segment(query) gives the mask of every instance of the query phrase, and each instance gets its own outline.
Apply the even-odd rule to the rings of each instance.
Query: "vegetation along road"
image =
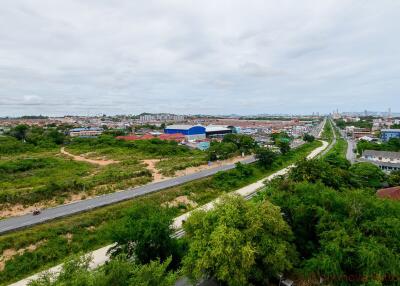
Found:
[[[290,169],[294,167],[294,164],[291,165],[276,172],[254,183],[237,190],[233,193],[242,196],[246,198],[249,197],[249,198],[264,186],[265,181],[269,181],[279,176],[287,174]],[[109,260],[108,252],[110,248],[114,246],[114,243],[89,253],[89,256],[94,257],[90,264],[90,268],[95,268],[103,264]],[[185,231],[181,230],[183,222],[188,219],[192,212],[188,212],[174,219],[172,227],[177,230],[175,234],[176,237],[182,237]],[[328,142],[322,141],[322,146],[318,147],[312,151],[307,157],[307,159],[312,159],[316,157],[328,147]],[[41,272],[10,285],[11,286],[24,286],[28,285],[29,281],[35,280],[39,278],[43,273]],[[62,265],[58,265],[45,271],[45,272],[50,273],[57,275],[60,271],[62,269]],[[198,208],[204,210],[211,210],[218,200],[218,199]]]
[[[320,155],[320,156],[324,156],[326,154],[335,146],[336,142],[336,133],[334,130],[334,128],[331,119],[327,120],[329,123],[330,124],[325,124],[324,131],[323,129],[322,137],[327,137],[328,140],[331,141],[329,145]]]
[[[46,209],[41,212],[41,214],[34,216],[32,214],[28,214],[21,216],[4,219],[0,221],[0,233],[3,233],[38,224],[54,219],[67,216],[100,207],[105,206],[151,193],[182,184],[188,182],[213,175],[220,171],[229,170],[235,168],[235,164],[231,164],[229,165],[221,166],[192,174],[174,178],[167,180],[130,189],[118,192],[99,196],[89,199],[68,204]],[[255,158],[251,157],[242,161],[242,163],[246,164],[255,162]]]

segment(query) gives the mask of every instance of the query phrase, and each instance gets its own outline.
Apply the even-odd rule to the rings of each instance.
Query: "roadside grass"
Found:
[[[322,131],[321,138],[323,139],[329,142],[329,143],[332,142],[333,138],[333,132],[332,127],[333,127],[330,121],[331,120],[327,120],[326,124],[324,126],[323,133]]]
[[[92,211],[53,221],[44,224],[2,235],[0,239],[0,253],[4,254],[6,250],[16,250],[25,249],[31,246],[35,246],[34,250],[26,251],[16,255],[4,263],[4,268],[0,273],[0,285],[5,285],[23,278],[32,274],[49,268],[64,261],[73,254],[84,253],[94,250],[111,243],[110,236],[114,226],[124,217],[131,206],[145,202],[155,202],[161,205],[171,201],[180,196],[187,196],[190,200],[202,205],[209,202],[225,193],[230,192],[261,179],[274,172],[304,158],[313,150],[322,145],[320,141],[315,141],[303,145],[298,148],[280,156],[269,169],[263,169],[257,164],[246,165],[232,170],[217,173],[213,176],[191,182],[132,200],[101,208]],[[171,214],[176,216],[193,209],[191,205],[180,205],[176,207],[171,207]]]
[[[151,181],[151,174],[145,167],[145,165],[135,160],[127,161],[102,167],[83,162],[79,162],[59,156],[55,153],[43,152],[38,153],[26,155],[0,161],[0,208],[5,209],[14,205],[19,204],[26,206],[38,203],[44,203],[56,199],[60,203],[69,199],[72,195],[80,193],[87,195],[100,194],[114,191],[120,189],[146,183]]]
[[[337,138],[336,143],[322,158],[324,158],[333,154],[334,154],[339,157],[344,158],[346,158],[347,145],[347,141],[345,139],[341,138]]]
[[[173,141],[165,141],[157,139],[130,141],[119,140],[113,137],[107,136],[101,136],[97,138],[78,138],[73,140],[66,148],[67,151],[76,155],[86,154],[85,156],[92,158],[98,158],[98,157],[120,161],[131,160],[157,159],[180,158],[187,158],[194,159],[206,157],[205,152],[199,150],[191,149],[185,146],[179,145]]]
[[[164,159],[156,163],[156,167],[160,172],[162,174],[166,176],[172,176],[177,172],[175,171],[183,170],[190,167],[195,167],[206,164],[207,162],[206,156],[203,153],[203,156],[185,157],[180,157]]]

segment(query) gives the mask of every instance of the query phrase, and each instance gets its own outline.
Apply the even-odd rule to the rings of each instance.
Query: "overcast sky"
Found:
[[[400,111],[400,1],[396,0],[317,0],[311,1],[301,0],[244,0],[240,1],[206,0],[197,1],[81,0],[2,0],[0,8],[0,117],[33,114],[60,115],[69,114],[128,114],[144,112],[156,112],[220,114],[298,113],[329,112],[337,108],[341,111],[362,110],[385,110]]]

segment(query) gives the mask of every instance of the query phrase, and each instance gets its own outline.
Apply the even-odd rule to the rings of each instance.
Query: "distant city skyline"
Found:
[[[142,112],[188,114],[232,114],[251,115],[267,113],[274,114],[326,114],[338,109],[347,112],[353,110],[379,110],[383,112],[390,108],[395,115],[400,104],[400,39],[397,35],[400,24],[400,1],[303,0],[264,1],[132,1],[124,0],[108,1],[87,1],[71,0],[49,1],[3,0],[0,12],[0,116],[45,115],[49,116],[111,114],[137,114]]]
[[[309,113],[271,113],[249,114],[236,114],[232,113],[220,114],[206,114],[196,113],[198,114],[187,113],[159,112],[160,113],[154,112],[143,111],[139,113],[124,113],[108,114],[104,113],[90,114],[63,114],[59,115],[41,114],[27,114],[11,116],[0,116],[0,118],[7,118],[5,117],[13,118],[41,116],[48,117],[60,117],[77,116],[88,117],[111,116],[138,116],[144,114],[164,114],[194,116],[219,116],[223,117],[236,116],[240,117],[275,116],[310,116],[314,115],[321,116],[326,116],[330,114],[333,114],[337,111],[333,111],[326,113],[315,112]],[[360,116],[364,116],[366,111],[368,116],[388,116],[388,111],[382,111],[365,110],[361,111],[347,111],[339,112],[339,114],[344,115]],[[400,117],[400,112],[395,112],[391,111],[390,113],[391,117]]]

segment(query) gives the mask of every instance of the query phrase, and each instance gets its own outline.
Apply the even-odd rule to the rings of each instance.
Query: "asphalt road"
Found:
[[[134,198],[186,183],[195,180],[207,177],[213,175],[218,172],[233,169],[236,164],[230,164],[223,166],[217,167],[192,174],[174,178],[167,180],[138,187],[128,189],[123,191],[107,194],[84,200],[68,204],[42,210],[41,214],[34,216],[31,214],[15,217],[0,220],[0,234],[42,223],[55,219],[87,211],[92,209],[109,205]],[[242,163],[247,164],[255,162],[257,160],[253,157],[241,161]]]
[[[355,149],[356,145],[355,146],[355,141],[352,139],[348,138],[347,141],[348,145],[346,155],[346,159],[352,164],[354,164],[356,159],[356,155],[353,150]]]

